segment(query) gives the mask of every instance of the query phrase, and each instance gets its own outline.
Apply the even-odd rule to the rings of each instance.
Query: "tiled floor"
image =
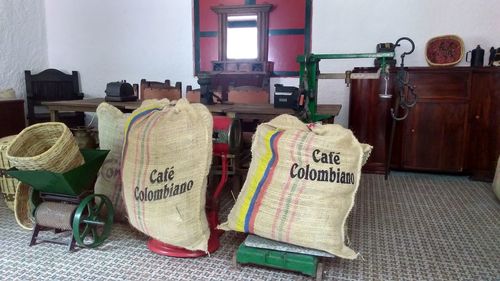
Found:
[[[387,182],[380,175],[363,175],[355,205],[348,222],[348,231],[352,248],[360,252],[362,257],[355,260],[330,259],[325,261],[324,279],[329,280],[500,280],[500,202],[495,198],[490,185],[486,183],[469,181],[466,177],[393,172]],[[84,249],[69,254],[65,247],[52,244],[43,244],[27,247],[31,234],[17,226],[12,212],[0,202],[0,280],[288,280],[311,279],[299,274],[254,266],[246,266],[236,269],[231,265],[231,258],[235,249],[244,240],[244,235],[232,232],[222,235],[222,247],[209,257],[190,259],[169,258],[152,253],[145,245],[147,238],[124,225],[115,225],[111,236],[102,247],[94,249]],[[231,204],[228,199],[222,215],[227,214]]]

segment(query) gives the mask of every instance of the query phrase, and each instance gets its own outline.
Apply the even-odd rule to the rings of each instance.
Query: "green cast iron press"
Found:
[[[113,220],[114,212],[111,200],[102,194],[93,194],[93,187],[96,176],[109,151],[105,150],[98,150],[82,149],[81,152],[86,163],[65,173],[56,173],[42,170],[32,171],[18,170],[14,168],[7,171],[8,174],[33,188],[33,197],[38,196],[40,197],[30,199],[34,202],[39,202],[33,212],[35,219],[35,224],[30,246],[34,245],[38,242],[48,242],[68,245],[70,251],[74,249],[76,243],[81,247],[93,248],[102,244],[109,236]],[[54,232],[72,231],[72,240],[66,244],[59,239],[43,239],[38,237],[39,231],[54,230]]]

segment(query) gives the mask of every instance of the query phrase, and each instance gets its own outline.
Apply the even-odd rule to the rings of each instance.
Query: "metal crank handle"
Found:
[[[395,46],[396,47],[400,46],[399,42],[400,43],[402,41],[408,41],[411,45],[411,50],[402,54],[403,56],[411,54],[415,49],[415,45],[413,41],[413,40],[408,37],[401,37],[396,41]]]
[[[410,108],[414,106],[417,102],[417,96],[414,92],[415,88],[414,86],[408,86],[409,90],[409,96],[412,98],[408,99],[404,99],[406,100],[403,102],[405,107]]]

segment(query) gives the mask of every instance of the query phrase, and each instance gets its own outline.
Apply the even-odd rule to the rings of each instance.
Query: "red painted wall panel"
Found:
[[[217,14],[211,10],[211,6],[226,5],[243,5],[245,0],[199,0],[200,14],[199,12],[200,20],[200,31],[218,31],[218,21]]]
[[[268,3],[273,4],[273,9],[270,14],[269,23],[269,29],[289,29],[304,28],[305,24],[305,0],[292,0],[294,1],[286,0],[259,0],[255,2],[258,4]]]
[[[305,34],[295,34],[305,29],[307,17],[306,12],[306,2],[309,0],[256,0],[255,4],[262,4],[267,3],[273,5],[273,9],[270,14],[269,22],[269,26],[271,33],[269,37],[269,60],[274,62],[274,72],[299,72],[299,66],[296,62],[297,55],[303,54],[304,50]],[[199,31],[204,32],[208,31],[215,32],[218,30],[218,19],[216,13],[211,10],[212,6],[223,5],[244,5],[248,1],[242,0],[199,0]],[[218,41],[217,37],[200,37],[200,52],[199,56],[200,60],[200,71],[211,71],[211,61],[218,59]]]
[[[277,35],[275,36],[269,36],[269,60],[274,62],[274,71],[299,71],[299,65],[296,61],[297,55],[304,53],[304,35]]]
[[[218,41],[217,37],[207,37],[203,38],[200,38],[200,70],[203,71],[211,71],[212,67],[210,62],[215,61],[218,59]]]

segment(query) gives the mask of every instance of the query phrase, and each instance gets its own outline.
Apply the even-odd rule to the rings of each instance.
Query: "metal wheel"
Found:
[[[324,266],[322,262],[318,262],[317,267],[315,279],[317,281],[319,281],[323,280],[323,276]]]
[[[93,194],[84,198],[76,210],[73,219],[72,228],[73,226],[73,235],[79,246],[91,248],[95,247],[103,243],[110,233],[113,221],[114,211],[111,201],[105,196],[100,194]]]

